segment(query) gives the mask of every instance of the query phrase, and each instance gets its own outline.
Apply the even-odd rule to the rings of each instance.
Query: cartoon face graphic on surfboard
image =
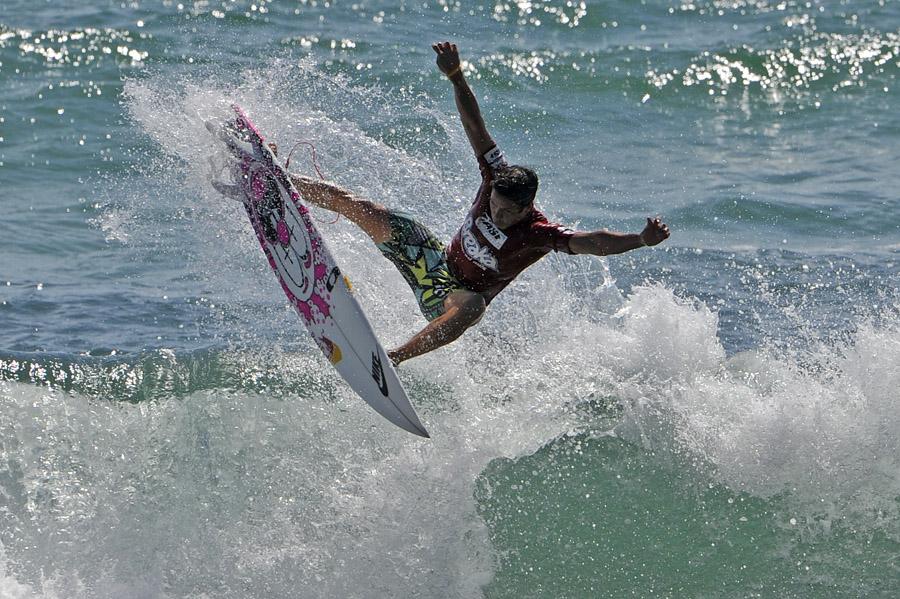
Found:
[[[233,105],[234,114],[222,126],[207,121],[207,127],[228,149],[233,158],[230,167],[233,184],[211,182],[218,191],[242,201],[259,242],[288,299],[298,312],[319,348],[350,386],[376,411],[394,424],[416,435],[428,437],[386,353],[352,292],[348,279],[342,274],[310,216],[290,178],[259,132],[240,107]]]
[[[286,289],[300,301],[308,301],[313,293],[315,277],[313,247],[306,227],[298,210],[292,201],[288,192],[258,164],[248,171],[249,186],[255,200],[251,205],[256,218],[264,233],[266,248],[275,262],[276,270]]]

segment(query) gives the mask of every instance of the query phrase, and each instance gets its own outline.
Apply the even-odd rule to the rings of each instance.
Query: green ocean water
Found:
[[[900,100],[900,2],[558,2],[178,1],[92,2],[1,0],[0,13],[0,597],[896,597],[900,588],[900,265]],[[391,427],[360,401],[325,363],[281,293],[237,204],[216,194],[208,182],[217,147],[202,125],[237,100],[285,152],[303,140],[315,144],[324,174],[360,194],[416,214],[446,239],[455,232],[478,185],[478,172],[429,44],[446,38],[458,42],[489,127],[509,159],[534,167],[542,179],[537,203],[553,218],[574,227],[637,231],[647,216],[662,215],[673,231],[665,245],[605,259],[550,255],[492,302],[483,322],[451,347],[404,364],[399,372],[433,440],[424,442]],[[424,324],[403,280],[352,225],[317,210],[314,214],[386,346],[401,343]],[[291,167],[312,175],[311,158],[299,144]]]

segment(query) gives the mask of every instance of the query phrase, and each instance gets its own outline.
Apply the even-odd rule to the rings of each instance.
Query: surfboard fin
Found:
[[[241,190],[241,188],[237,185],[226,184],[219,181],[210,180],[211,185],[222,195],[231,199],[240,201],[243,203],[245,200],[245,195]]]
[[[260,159],[255,148],[251,142],[243,138],[231,123],[219,124],[207,119],[204,123],[208,131],[224,143],[234,156],[240,159],[250,158],[251,159]]]
[[[222,195],[230,199],[236,200],[246,204],[247,198],[240,185],[230,183],[219,180],[223,170],[230,165],[226,164],[221,165],[217,164],[213,157],[209,157],[208,160],[210,167],[210,171],[208,179],[213,188]],[[232,168],[231,172],[233,181],[234,172]]]

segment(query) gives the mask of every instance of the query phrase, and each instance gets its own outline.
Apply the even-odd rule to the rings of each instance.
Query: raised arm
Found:
[[[590,232],[583,232],[575,233],[569,242],[569,250],[575,254],[591,254],[600,256],[623,253],[640,247],[657,245],[670,236],[667,225],[658,218],[654,219],[648,218],[644,230],[639,234],[631,234],[612,232],[603,230]]]
[[[487,130],[474,94],[466,81],[462,71],[457,46],[448,42],[440,42],[432,46],[437,55],[437,66],[453,84],[456,104],[466,134],[477,156],[482,156],[496,144],[493,140]]]

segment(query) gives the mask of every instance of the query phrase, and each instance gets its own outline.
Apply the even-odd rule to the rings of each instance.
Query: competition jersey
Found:
[[[500,149],[495,146],[478,159],[482,175],[482,183],[465,221],[448,246],[447,258],[451,273],[467,289],[485,294],[488,302],[526,268],[551,251],[559,251],[570,253],[569,240],[575,232],[558,224],[549,222],[542,212],[534,208],[525,219],[502,231],[492,220],[490,210],[490,198],[495,169],[506,165]]]

